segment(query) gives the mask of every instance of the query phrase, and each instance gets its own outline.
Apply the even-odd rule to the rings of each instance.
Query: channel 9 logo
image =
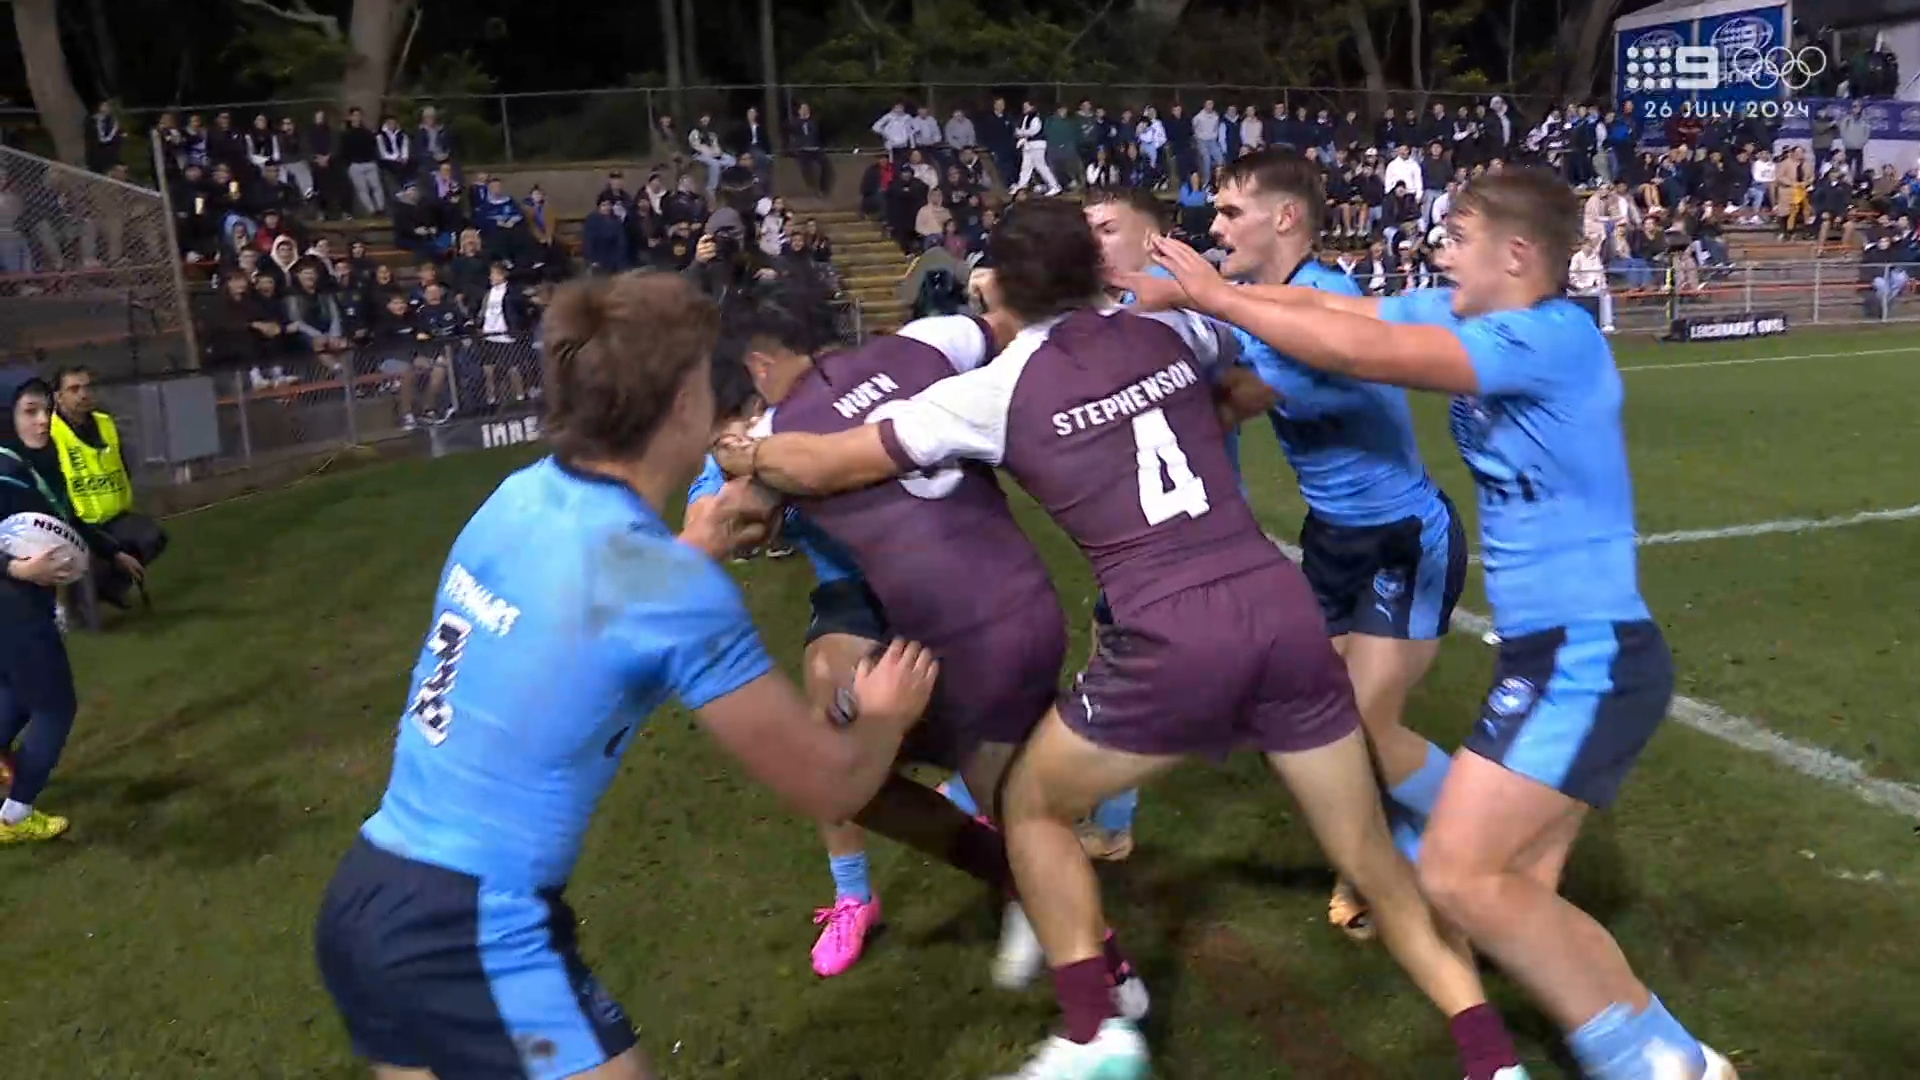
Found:
[[[1696,92],[1743,86],[1764,92],[1781,88],[1796,93],[1805,90],[1829,65],[1823,49],[1809,45],[1796,50],[1781,46],[1763,48],[1749,42],[1728,47],[1664,43],[1638,43],[1625,49],[1626,69],[1625,85],[1629,92]]]

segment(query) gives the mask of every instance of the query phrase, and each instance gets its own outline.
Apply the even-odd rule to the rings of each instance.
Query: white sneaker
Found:
[[[1495,1074],[1494,1080],[1530,1080],[1530,1076],[1524,1066],[1516,1065],[1503,1068]]]
[[[1129,1023],[1138,1024],[1148,1015],[1151,1005],[1150,995],[1144,981],[1138,975],[1130,973],[1112,988],[1111,995],[1116,1012]],[[1516,1080],[1512,1078],[1503,1077],[1496,1080]],[[1517,1080],[1528,1080],[1522,1075]]]
[[[1018,902],[1010,902],[1005,907],[1000,941],[992,969],[992,979],[996,986],[1008,990],[1019,990],[1029,985],[1045,964],[1045,954],[1031,925]]]
[[[1149,1058],[1144,1040],[1133,1026],[1124,1020],[1110,1019],[1104,1023],[1095,1039],[1087,1044],[1079,1044],[1055,1035],[1040,1046],[1034,1057],[1017,1073],[1004,1076],[998,1080],[1145,1080],[1148,1074]]]

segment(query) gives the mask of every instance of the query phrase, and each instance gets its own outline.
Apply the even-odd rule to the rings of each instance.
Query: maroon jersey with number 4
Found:
[[[1236,341],[1220,325],[1186,312],[1139,314],[1121,309],[1087,309],[1023,330],[993,363],[936,385],[888,414],[881,435],[901,466],[919,468],[966,459],[1004,466],[1085,552],[1116,614],[1193,586],[1229,577],[1280,559],[1252,517],[1226,451],[1212,392],[1212,374],[1235,358]]]

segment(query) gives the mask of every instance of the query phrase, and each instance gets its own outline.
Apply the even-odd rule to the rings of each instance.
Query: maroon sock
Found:
[[[1491,1005],[1483,1003],[1460,1012],[1449,1020],[1449,1031],[1456,1044],[1458,1056],[1467,1080],[1494,1080],[1499,1070],[1520,1064],[1514,1045],[1499,1015]]]
[[[1109,928],[1102,944],[1104,961],[1111,981],[1116,985],[1132,977],[1131,965],[1124,953],[1118,945],[1116,935]]]
[[[1073,1042],[1084,1044],[1092,1042],[1105,1021],[1115,1016],[1112,994],[1113,982],[1108,974],[1105,957],[1094,957],[1053,969],[1053,975],[1057,1000],[1062,1010],[1062,1035]]]
[[[949,860],[954,867],[1010,895],[1014,892],[1014,884],[1003,836],[998,830],[970,819],[953,838],[948,851]]]

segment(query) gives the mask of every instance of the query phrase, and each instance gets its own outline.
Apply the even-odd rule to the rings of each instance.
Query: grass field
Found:
[[[73,640],[84,708],[72,746],[42,803],[76,822],[64,842],[0,855],[0,1029],[9,1079],[360,1077],[310,960],[309,924],[332,864],[380,796],[398,710],[446,546],[474,507],[527,452],[372,467],[175,519],[173,552],[154,574],[158,611]],[[809,972],[810,910],[832,894],[811,830],[740,779],[677,710],[666,710],[634,746],[589,838],[572,890],[587,957],[640,1026],[641,1041],[666,1076],[841,1080],[976,1078],[1015,1066],[1052,1017],[1047,991],[1003,996],[986,979],[996,907],[964,878],[876,840],[875,875],[892,923],[858,968],[830,982]],[[1672,1009],[1741,1065],[1746,1080],[1850,1079],[1912,1074],[1910,1045],[1920,989],[1920,843],[1915,820],[1674,723],[1655,742],[1614,813],[1596,822],[1574,856],[1567,890],[1607,922]],[[1354,947],[1325,927],[1323,865],[1284,798],[1251,761],[1183,770],[1146,793],[1134,860],[1105,874],[1112,913],[1157,995],[1150,1030],[1161,1078],[1436,1078],[1456,1076],[1444,1030],[1379,947]],[[1645,547],[1644,588],[1676,651],[1682,691],[1896,781],[1920,782],[1913,671],[1920,660],[1920,519]],[[1920,346],[1900,336],[1811,334],[1739,346],[1622,346],[1641,530],[1651,535],[1920,505],[1914,418],[1920,403]],[[1474,636],[1457,633],[1411,707],[1413,723],[1450,747],[1477,712],[1493,656]],[[797,661],[809,580],[801,559],[743,566],[739,577],[771,648],[787,665]],[[1301,509],[1269,434],[1248,438],[1248,478],[1257,508],[1276,536],[1296,531]],[[1023,506],[1079,628],[1092,592],[1085,566],[1043,518]],[[1567,1076],[1548,1026],[1496,979],[1497,994],[1540,1077]],[[1427,461],[1464,509],[1474,498],[1445,433],[1442,401],[1418,402]],[[1476,583],[1464,605],[1485,612]]]

